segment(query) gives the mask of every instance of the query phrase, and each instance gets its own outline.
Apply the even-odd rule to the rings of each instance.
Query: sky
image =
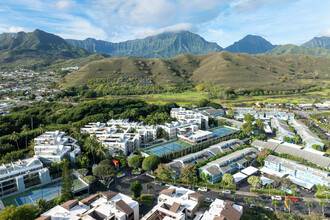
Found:
[[[330,36],[330,0],[0,0],[0,32],[16,32],[21,31],[30,32],[37,28],[49,32],[56,34],[66,39],[77,39],[82,40],[89,37],[114,42],[118,42],[151,36],[162,32],[187,30],[200,35],[208,41],[215,42],[225,48],[249,34],[262,36],[273,44],[286,44],[291,43],[299,45],[317,36]]]

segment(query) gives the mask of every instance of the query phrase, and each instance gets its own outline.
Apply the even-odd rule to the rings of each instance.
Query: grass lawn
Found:
[[[140,201],[146,206],[151,206],[154,199],[154,196],[152,195],[146,194],[142,194],[140,198]]]

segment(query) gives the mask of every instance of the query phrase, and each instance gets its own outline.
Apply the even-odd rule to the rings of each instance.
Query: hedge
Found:
[[[293,193],[289,193],[281,190],[272,189],[268,190],[270,189],[255,189],[251,188],[250,191],[251,192],[262,194],[269,194],[269,193],[273,195],[278,195],[289,196],[293,196]],[[298,196],[299,197],[300,195],[296,193],[295,192],[294,196]]]

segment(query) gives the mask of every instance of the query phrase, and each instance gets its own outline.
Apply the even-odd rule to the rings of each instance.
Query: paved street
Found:
[[[132,193],[129,189],[131,183],[137,180],[140,181],[143,186],[142,194],[151,194],[155,196],[155,199],[150,207],[143,205],[140,208],[140,214],[144,215],[152,209],[157,203],[157,198],[160,191],[166,188],[165,185],[159,186],[152,183],[153,179],[144,175],[130,175],[131,168],[126,168],[121,171],[125,172],[126,176],[116,180],[116,183],[112,183],[109,189],[118,192],[128,195],[132,195]],[[274,206],[271,204],[272,200],[270,199],[266,199],[259,202],[258,199],[259,195],[249,192],[250,186],[246,181],[238,187],[238,191],[234,193],[236,196],[235,202],[240,205],[244,206],[245,209],[249,208],[249,204],[244,201],[244,197],[252,197],[255,201],[254,205],[259,205],[268,206],[274,209]],[[313,193],[309,193],[301,190],[300,192],[304,198],[298,202],[294,202],[291,206],[291,210],[294,212],[296,211],[301,213],[308,214],[308,208],[305,204],[306,201],[309,201],[313,203],[313,207],[311,210],[317,213],[321,214],[322,212],[321,206],[319,205],[318,200],[314,198]],[[207,198],[215,199],[220,198],[219,194],[221,190],[217,191],[199,192]],[[282,201],[279,201],[279,205],[277,207],[277,211],[281,208],[285,209],[284,198],[284,196]],[[225,199],[233,201],[232,195],[225,195],[220,199]],[[151,183],[153,190],[147,191],[146,186],[147,183]],[[325,212],[330,212],[330,208],[329,205],[325,208]],[[121,189],[119,191],[117,185],[121,185]]]

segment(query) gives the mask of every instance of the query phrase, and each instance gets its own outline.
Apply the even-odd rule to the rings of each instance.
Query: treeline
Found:
[[[142,121],[146,124],[150,124],[170,122],[175,119],[170,117],[169,113],[172,108],[179,107],[174,103],[170,103],[163,105],[148,104],[144,101],[129,99],[105,99],[82,103],[76,106],[68,104],[38,102],[25,106],[14,107],[9,115],[0,117],[0,156],[4,156],[5,154],[14,150],[22,149],[27,147],[27,145],[31,145],[30,141],[35,137],[47,130],[59,130],[67,132],[68,135],[79,133],[79,129],[86,124],[90,122],[106,122],[112,118],[116,119],[123,118],[133,121]]]
[[[258,88],[250,89],[246,89],[242,88],[234,89],[230,87],[225,88],[218,85],[216,85],[212,83],[201,83],[203,84],[199,84],[194,88],[198,91],[208,92],[208,97],[212,99],[216,98],[227,99],[233,99],[239,96],[253,96],[274,95],[280,95],[297,94],[310,92],[317,91],[321,91],[322,87],[318,86],[309,88],[283,91],[279,90],[266,90]]]

